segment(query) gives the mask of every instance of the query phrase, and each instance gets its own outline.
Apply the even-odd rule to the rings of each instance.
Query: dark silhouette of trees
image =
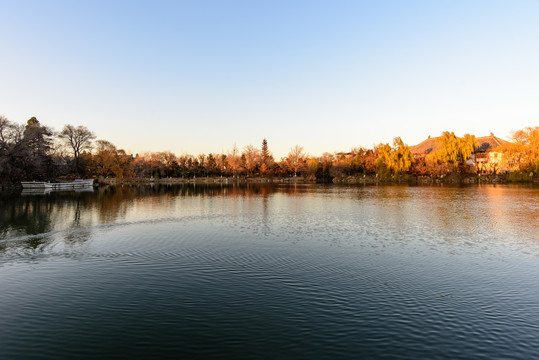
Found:
[[[36,118],[32,117],[27,123],[24,129],[15,125],[7,125],[6,133],[11,134],[10,146],[7,154],[11,175],[18,180],[38,180],[51,177],[53,173],[53,161],[51,153],[52,148],[53,134],[51,130],[46,126],[42,126]]]
[[[92,142],[96,137],[94,133],[84,126],[80,126],[76,127],[68,124],[64,126],[62,130],[57,136],[73,151],[73,155],[75,162],[75,169],[77,173],[81,174],[82,172],[80,159],[81,157],[81,153],[85,150],[90,150],[92,146]]]
[[[209,153],[207,158],[206,171],[207,176],[213,176],[219,174],[217,163],[217,161],[213,154],[211,153]]]
[[[10,122],[6,117],[0,115],[0,180],[3,182],[20,180],[22,176],[22,170],[19,163],[16,161],[20,158],[20,154],[24,149],[23,140],[24,126]]]
[[[226,154],[220,154],[222,155],[216,157],[216,163],[219,173],[220,176],[227,175],[227,168],[229,167],[228,163],[228,159]]]

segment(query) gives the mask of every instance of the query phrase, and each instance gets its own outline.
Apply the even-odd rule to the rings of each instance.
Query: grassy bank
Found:
[[[340,184],[361,184],[365,185],[384,184],[496,184],[519,183],[534,183],[539,184],[539,177],[523,173],[509,173],[507,174],[486,175],[472,174],[453,174],[438,176],[421,176],[405,175],[382,177],[374,175],[368,175],[340,177],[333,178],[333,183]]]

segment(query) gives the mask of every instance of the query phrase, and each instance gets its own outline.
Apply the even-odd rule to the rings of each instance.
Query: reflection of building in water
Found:
[[[100,188],[97,192],[88,194],[56,193],[38,196],[0,195],[0,239],[11,239],[26,235],[33,235],[26,245],[29,250],[40,251],[51,238],[62,239],[66,245],[78,245],[92,238],[96,233],[115,228],[111,224],[163,223],[167,226],[176,223],[190,227],[199,224],[198,220],[209,220],[211,224],[268,236],[279,233],[279,229],[288,228],[302,235],[296,237],[292,233],[289,239],[300,239],[311,234],[322,234],[332,241],[341,241],[339,237],[332,238],[331,229],[347,229],[355,234],[348,239],[362,239],[357,233],[367,236],[378,229],[383,229],[380,239],[408,239],[407,234],[419,233],[421,238],[435,240],[428,245],[436,245],[437,240],[473,246],[478,245],[466,242],[470,234],[483,234],[478,241],[488,241],[489,234],[507,234],[509,238],[517,239],[519,233],[535,240],[538,190],[503,186],[441,187],[378,186],[368,187],[346,187],[292,184],[195,185],[187,184],[176,186],[133,186]],[[523,229],[522,224],[531,224]]]
[[[524,234],[528,233],[529,237],[539,242],[537,235],[538,227],[537,218],[539,214],[537,205],[539,202],[539,195],[536,188],[531,187],[527,188],[515,186],[485,186],[480,186],[481,197],[487,202],[482,210],[482,217],[487,218],[489,223],[483,222],[483,226],[490,228],[499,233],[504,234],[509,238],[514,238],[518,239],[518,234]],[[506,206],[509,199],[519,206]]]

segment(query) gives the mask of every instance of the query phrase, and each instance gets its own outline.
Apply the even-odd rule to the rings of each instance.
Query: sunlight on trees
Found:
[[[256,168],[260,165],[259,161],[261,156],[260,150],[256,149],[253,145],[247,145],[242,153],[242,158],[244,162],[243,167],[246,171],[248,176],[252,176]]]
[[[237,177],[239,172],[241,168],[241,157],[238,149],[236,143],[234,143],[233,147],[228,156],[227,157],[229,166],[232,173],[234,177]]]
[[[444,131],[438,142],[438,149],[430,154],[429,153],[428,160],[432,161],[442,167],[455,172],[463,172],[465,167],[465,162],[475,150],[476,142],[475,136],[467,134],[460,138],[455,135],[454,132]],[[446,171],[448,170],[442,170],[442,172]]]
[[[261,155],[260,164],[260,174],[263,175],[272,175],[273,172],[272,169],[274,165],[274,160],[273,156],[269,150],[267,140],[263,139],[262,143],[261,152],[260,157]]]
[[[294,173],[294,177],[296,177],[298,172],[302,171],[305,165],[306,160],[306,156],[303,152],[303,147],[297,145],[291,149],[285,161],[287,167],[290,171]]]
[[[36,117],[30,118],[24,125],[11,122],[5,116],[0,116],[0,183],[15,183],[22,180],[46,180],[61,177],[84,176],[122,179],[143,178],[187,178],[223,176],[241,177],[303,176],[310,181],[330,182],[335,178],[373,175],[377,173],[380,179],[404,174],[429,176],[470,171],[467,160],[476,159],[469,165],[477,164],[476,137],[468,134],[458,138],[453,132],[445,131],[439,139],[433,152],[413,157],[409,147],[397,136],[391,144],[380,144],[371,149],[357,147],[346,153],[324,153],[320,156],[307,156],[300,145],[293,146],[286,157],[276,163],[269,149],[267,140],[263,139],[259,149],[251,145],[245,146],[241,152],[235,143],[229,152],[221,154],[176,155],[170,151],[153,152],[132,156],[105,139],[94,142],[95,134],[84,126],[65,125],[61,131],[55,134],[51,129],[41,124]],[[525,172],[523,179],[531,179],[530,173],[539,173],[539,127],[528,127],[513,133],[512,142],[485,157],[483,152],[481,159],[503,159],[505,169],[510,169],[515,172]],[[55,146],[55,142],[62,142],[67,152]]]
[[[393,145],[392,147],[388,144],[380,144],[376,149],[378,154],[377,163],[378,174],[385,176],[392,174],[393,175],[398,175],[404,173],[409,170],[412,164],[413,157],[408,146],[404,144],[400,137],[396,137],[393,141]]]
[[[531,171],[537,174],[539,173],[539,126],[534,127],[526,127],[525,129],[514,132],[512,136],[513,142],[509,144],[504,148],[507,159],[511,166],[523,171]]]

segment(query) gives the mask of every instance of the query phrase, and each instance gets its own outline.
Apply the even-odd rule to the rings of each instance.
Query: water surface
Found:
[[[454,187],[349,187],[310,185],[288,185],[212,186],[173,186],[104,188],[92,193],[57,192],[39,195],[0,194],[0,359],[113,358],[284,358],[327,359],[341,358],[450,359],[530,359],[539,357],[539,189],[531,187],[492,186]]]

